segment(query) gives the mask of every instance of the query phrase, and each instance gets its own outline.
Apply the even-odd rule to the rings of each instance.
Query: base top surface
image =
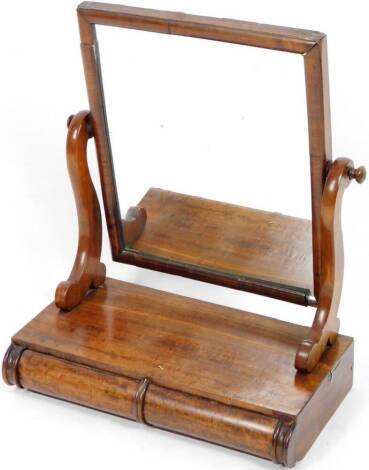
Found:
[[[35,350],[118,374],[140,379],[146,376],[159,385],[215,400],[231,405],[272,415],[285,414],[297,416],[352,343],[351,338],[340,335],[334,345],[328,349],[314,371],[306,375],[296,371],[294,367],[295,352],[300,341],[307,337],[308,328],[266,317],[107,278],[105,285],[90,293],[82,304],[69,313],[62,312],[52,303],[12,338],[14,342]]]

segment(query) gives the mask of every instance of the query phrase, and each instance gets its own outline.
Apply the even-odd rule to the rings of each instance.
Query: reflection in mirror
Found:
[[[127,215],[124,222],[125,250],[151,261],[156,269],[167,270],[166,266],[172,266],[171,271],[206,280],[206,274],[219,273],[219,283],[278,297],[281,292],[290,293],[289,300],[301,303],[312,290],[313,276],[310,212],[310,174],[304,76],[302,58],[297,55],[218,42],[123,29],[98,27],[98,34],[107,113],[121,213]]]

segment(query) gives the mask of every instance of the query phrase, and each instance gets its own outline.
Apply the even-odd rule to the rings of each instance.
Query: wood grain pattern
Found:
[[[89,111],[82,111],[68,121],[69,126],[66,151],[68,168],[76,203],[78,218],[79,233],[77,253],[71,273],[67,281],[60,283],[56,289],[55,298],[56,305],[63,310],[70,310],[80,303],[88,289],[97,287],[104,282],[106,271],[105,265],[100,261],[102,242],[102,233],[101,216],[99,204],[89,171],[87,159],[87,141],[92,135]]]
[[[262,416],[252,412],[220,404],[198,397],[152,385],[146,393],[145,404],[145,417],[147,424],[199,438],[206,438],[215,443],[270,459],[273,452],[273,432],[278,420],[272,417]],[[135,396],[139,386],[138,382],[129,378],[107,373],[98,369],[90,368],[55,357],[28,350],[24,354],[19,367],[19,373],[22,387],[54,397],[66,399],[72,402],[131,419],[136,419],[135,410]],[[60,380],[61,375],[68,380]]]
[[[52,304],[14,336],[14,342],[42,352],[101,369],[140,380],[145,377],[168,388],[180,389],[184,392],[266,414],[273,414],[273,409],[289,415],[295,415],[311,397],[321,381],[329,372],[336,359],[351,345],[351,339],[342,336],[324,356],[312,373],[308,375],[297,373],[294,367],[295,352],[300,342],[309,335],[309,328],[180,296],[119,281],[108,279],[105,286],[90,292],[84,301],[71,312],[64,315]]]
[[[306,220],[209,200],[154,188],[150,188],[138,206],[146,209],[147,217],[146,227],[142,234],[132,245],[130,250],[142,257],[152,257],[175,262],[187,266],[198,267],[211,272],[213,276],[232,275],[237,278],[240,289],[253,291],[253,285],[258,284],[259,289],[264,288],[263,294],[275,297],[282,296],[287,292],[294,292],[300,304],[306,305],[306,297],[313,291],[311,222]]]
[[[328,349],[315,369],[309,375],[295,371],[293,362],[296,346],[309,328],[118,281],[107,279],[105,285],[89,293],[86,299],[69,314],[61,314],[53,303],[14,336],[12,345],[4,360],[5,377],[8,383],[152,425],[237,449],[290,466],[303,457],[352,385],[353,346],[351,338],[339,336],[333,346]]]

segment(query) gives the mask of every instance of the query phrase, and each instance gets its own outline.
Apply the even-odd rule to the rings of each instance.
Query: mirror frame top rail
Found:
[[[285,27],[276,26],[244,21],[228,19],[207,17],[176,12],[149,9],[97,2],[84,2],[78,6],[79,17],[89,24],[110,26],[185,36],[214,40],[301,54],[305,54],[325,36],[321,32]],[[95,38],[91,36],[91,41]]]

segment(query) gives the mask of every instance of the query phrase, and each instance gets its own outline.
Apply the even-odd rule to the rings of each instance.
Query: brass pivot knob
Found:
[[[361,184],[365,181],[366,177],[366,168],[363,166],[361,166],[357,168],[356,169],[352,168],[349,169],[348,175],[350,179],[354,179],[360,184]]]

